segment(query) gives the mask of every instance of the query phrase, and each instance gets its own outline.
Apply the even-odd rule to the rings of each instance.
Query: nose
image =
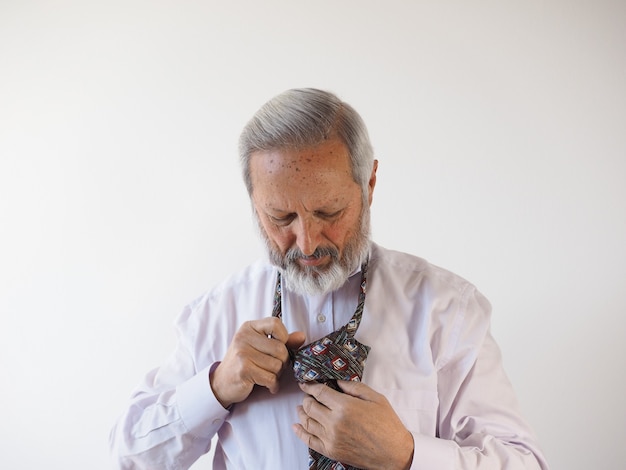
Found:
[[[300,251],[306,256],[312,256],[320,243],[321,233],[322,229],[320,223],[312,218],[300,218],[298,222],[295,235],[296,235],[296,243]]]

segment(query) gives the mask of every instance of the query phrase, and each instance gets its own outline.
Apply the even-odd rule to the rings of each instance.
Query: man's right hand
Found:
[[[244,323],[235,334],[223,360],[210,376],[210,384],[215,395],[222,406],[226,408],[247,398],[255,385],[264,386],[273,394],[278,392],[280,375],[289,361],[288,350],[299,348],[304,343],[305,337],[304,332],[296,332],[289,334],[281,320],[275,317],[268,317],[261,319]]]

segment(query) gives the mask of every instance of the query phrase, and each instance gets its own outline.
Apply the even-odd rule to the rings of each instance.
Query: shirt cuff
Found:
[[[458,446],[454,442],[421,434],[413,433],[414,447],[413,459],[410,470],[454,470],[454,461]]]
[[[209,373],[220,363],[216,363],[211,366],[204,369],[190,379],[178,386],[176,390],[178,409],[183,422],[187,430],[191,433],[199,437],[210,438],[216,433],[223,423],[229,413],[228,409],[224,409],[215,396],[211,388],[209,380]]]

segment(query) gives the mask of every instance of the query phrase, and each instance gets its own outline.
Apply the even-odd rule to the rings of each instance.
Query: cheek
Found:
[[[274,226],[270,225],[271,226],[265,226],[265,232],[267,236],[273,245],[278,248],[280,252],[284,254],[293,245],[295,238],[288,230],[279,229]]]
[[[341,250],[343,250],[348,239],[350,239],[354,235],[355,229],[355,224],[343,222],[333,225],[328,226],[325,231],[325,238],[330,241],[333,245]]]

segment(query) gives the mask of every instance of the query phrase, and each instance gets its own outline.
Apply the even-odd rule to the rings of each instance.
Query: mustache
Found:
[[[293,248],[288,250],[285,254],[285,261],[295,261],[299,259],[318,259],[326,256],[330,256],[334,260],[339,260],[339,253],[337,249],[330,247],[318,247],[313,253],[312,255],[304,255],[301,250],[297,248]]]

